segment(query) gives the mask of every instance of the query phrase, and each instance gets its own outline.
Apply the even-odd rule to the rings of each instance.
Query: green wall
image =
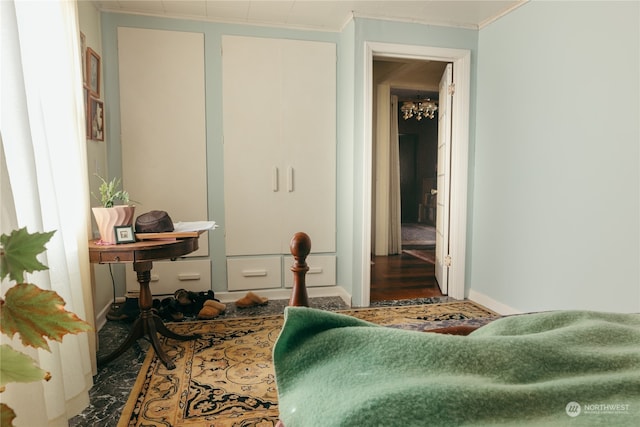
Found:
[[[473,227],[470,280],[471,296],[483,295],[519,311],[533,311],[555,309],[586,309],[631,312],[640,310],[640,64],[640,2],[530,2],[480,31],[479,36],[478,83],[476,123]]]
[[[364,97],[364,42],[371,41],[453,48],[470,49],[474,58],[477,42],[477,31],[375,20],[358,19],[347,24],[341,33],[294,30],[246,25],[236,25],[108,13],[102,13],[104,80],[110,175],[121,176],[120,159],[119,130],[117,59],[117,27],[124,26],[181,31],[201,32],[205,34],[207,133],[207,147],[209,206],[209,218],[221,225],[221,229],[210,234],[210,252],[213,263],[213,290],[226,291],[226,269],[223,230],[224,225],[222,136],[221,65],[221,36],[227,34],[336,42],[338,55],[337,85],[338,95],[337,116],[337,237],[338,283],[354,296],[355,305],[361,299],[360,288],[363,261],[370,256],[361,252],[361,227],[363,191],[362,174],[364,162],[364,135],[363,131],[364,115],[362,101]],[[472,90],[475,90],[475,67],[472,66]]]

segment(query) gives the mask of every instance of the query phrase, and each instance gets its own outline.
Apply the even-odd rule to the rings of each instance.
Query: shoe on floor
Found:
[[[226,305],[216,300],[205,300],[203,304],[203,308],[206,307],[212,307],[219,311],[220,313],[224,313],[226,309]]]
[[[197,318],[201,320],[210,320],[215,318],[220,315],[220,311],[213,307],[209,305],[204,305],[202,309],[198,312]]]
[[[246,308],[256,306],[264,305],[268,303],[268,298],[260,296],[250,291],[242,298],[236,301],[236,306],[239,308]]]

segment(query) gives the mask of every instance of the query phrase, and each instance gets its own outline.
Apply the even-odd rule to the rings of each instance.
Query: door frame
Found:
[[[465,274],[466,252],[469,127],[470,81],[471,54],[470,50],[371,42],[365,42],[364,83],[364,141],[363,174],[362,240],[361,305],[368,306],[370,302],[371,266],[372,164],[373,143],[372,138],[373,90],[373,58],[378,57],[430,60],[453,63],[453,82],[455,86],[455,93],[452,109],[451,163],[450,200],[450,255],[452,260],[449,272],[449,296],[460,300],[465,298]]]

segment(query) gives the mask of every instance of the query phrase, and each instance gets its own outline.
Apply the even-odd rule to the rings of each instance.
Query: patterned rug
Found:
[[[436,234],[435,227],[423,224],[413,223],[403,223],[401,227],[402,245],[403,248],[412,248],[428,246],[435,246],[436,242]]]
[[[150,349],[123,412],[118,427],[157,426],[188,427],[202,426],[221,427],[250,426],[267,427],[274,426],[278,419],[277,391],[271,357],[272,349],[282,326],[283,315],[265,317],[241,318],[168,324],[169,328],[180,334],[200,333],[204,336],[198,340],[182,342],[164,338],[162,342],[167,352],[176,362],[176,370],[167,370]],[[469,300],[436,304],[344,310],[339,312],[384,326],[421,331],[441,327],[463,324],[481,326],[500,316],[495,313]]]
[[[426,249],[404,249],[402,252],[408,254],[427,262],[431,264],[435,264],[436,260],[435,259],[435,249],[424,250]]]

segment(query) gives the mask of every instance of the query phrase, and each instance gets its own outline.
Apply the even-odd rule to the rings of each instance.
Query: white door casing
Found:
[[[449,212],[451,144],[451,130],[452,126],[451,115],[451,107],[454,94],[453,83],[453,73],[452,64],[447,64],[439,85],[438,128],[437,182],[436,206],[436,242],[435,265],[435,276],[442,293],[446,295],[448,291],[449,253]]]
[[[470,73],[471,57],[469,50],[370,42],[365,42],[364,56],[364,101],[364,140],[362,178],[363,185],[362,192],[361,245],[360,249],[361,281],[353,286],[360,286],[360,297],[353,300],[353,306],[368,306],[370,302],[370,276],[372,172],[372,113],[373,61],[373,57],[402,58],[451,62],[455,71],[453,75],[453,82],[456,89],[456,95],[451,110],[452,114],[451,145],[451,190],[449,199],[450,225],[450,243],[449,252],[451,259],[451,265],[449,270],[448,291],[449,296],[456,299],[465,299],[465,266],[467,211],[467,186],[468,166]]]

